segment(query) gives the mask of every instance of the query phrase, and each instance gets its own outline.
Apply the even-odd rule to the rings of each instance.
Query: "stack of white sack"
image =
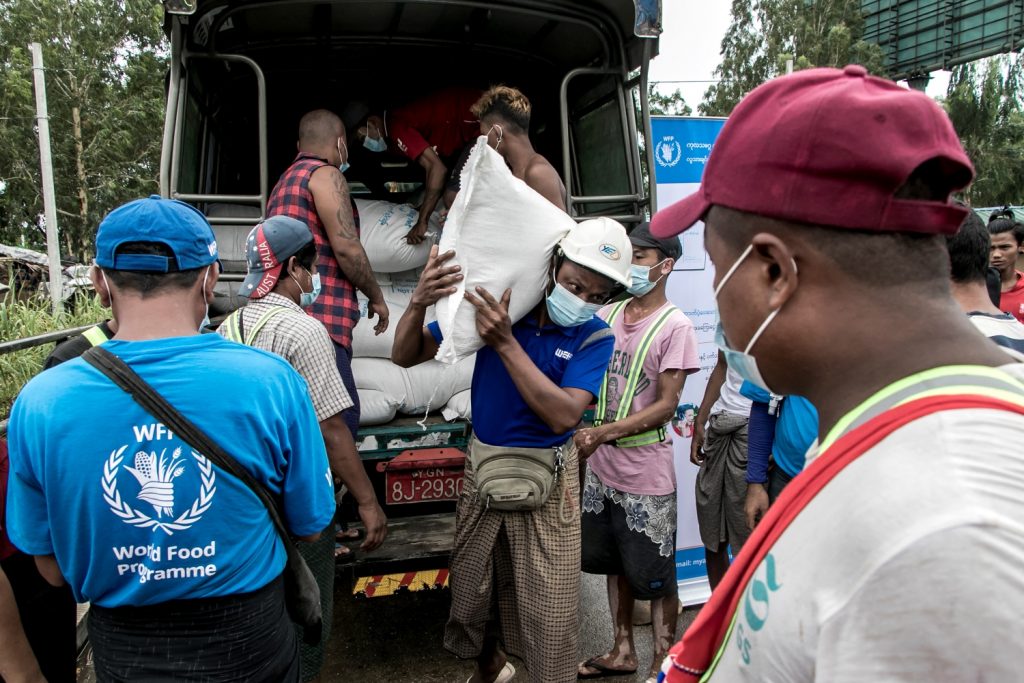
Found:
[[[502,157],[486,144],[486,137],[481,136],[471,152],[461,175],[461,190],[449,213],[439,244],[440,253],[455,249],[454,262],[461,266],[463,278],[456,286],[456,292],[439,300],[436,305],[436,315],[444,339],[435,358],[451,365],[475,353],[484,344],[476,331],[476,308],[464,299],[465,291],[475,292],[479,285],[499,300],[506,289],[513,288],[508,314],[513,323],[518,322],[542,300],[551,274],[553,252],[557,244],[575,225],[574,220],[512,174]]]
[[[432,360],[407,370],[391,363],[390,358],[398,321],[407,309],[422,269],[398,273],[377,273],[376,278],[389,308],[390,323],[386,333],[374,335],[375,319],[366,319],[368,303],[362,293],[358,295],[361,317],[353,332],[353,372],[361,405],[360,424],[366,426],[389,422],[399,413],[416,416],[440,410],[446,419],[468,418],[468,397],[475,355],[452,367]],[[461,396],[453,410],[445,406],[453,396]],[[434,321],[434,307],[429,307],[424,322]]]
[[[353,358],[352,368],[361,404],[360,425],[370,425],[383,423],[394,419],[397,413],[418,416],[444,408],[454,396],[468,395],[476,356],[472,356],[454,365],[446,365],[433,360],[408,368],[402,368],[383,358]],[[441,413],[449,420],[459,417],[468,417],[468,410],[463,414],[457,409],[451,411],[444,409]],[[460,397],[458,405],[466,399]]]
[[[390,358],[398,321],[408,307],[422,269],[398,273],[375,273],[376,279],[389,309],[390,324],[385,333],[380,335],[374,334],[374,328],[377,323],[376,319],[367,319],[368,301],[361,292],[356,293],[361,317],[353,332],[352,348],[354,357]],[[426,313],[425,322],[430,322],[436,319],[434,307],[429,307]]]
[[[361,242],[373,271],[379,273],[396,273],[423,267],[427,261],[430,249],[441,233],[440,213],[436,211],[431,215],[426,239],[418,245],[410,245],[405,238],[418,220],[418,209],[408,204],[397,204],[387,201],[356,198],[355,203],[359,214]]]

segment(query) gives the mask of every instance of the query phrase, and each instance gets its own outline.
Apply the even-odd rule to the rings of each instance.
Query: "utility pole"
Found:
[[[34,84],[36,105],[36,117],[39,139],[41,171],[43,189],[44,211],[49,272],[49,286],[54,315],[59,314],[62,310],[62,280],[58,236],[55,194],[45,84],[45,77],[41,45],[37,43],[30,43],[29,48],[32,55]]]

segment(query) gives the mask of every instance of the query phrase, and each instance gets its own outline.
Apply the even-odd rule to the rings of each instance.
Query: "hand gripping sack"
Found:
[[[575,224],[574,220],[513,175],[502,157],[486,144],[486,137],[480,137],[471,152],[462,173],[461,189],[448,217],[439,245],[439,252],[455,249],[454,262],[461,266],[463,277],[453,294],[438,301],[436,305],[437,318],[444,339],[435,358],[449,365],[474,353],[484,345],[476,330],[476,308],[463,298],[467,290],[475,294],[477,286],[483,287],[499,300],[506,288],[513,288],[508,312],[513,323],[518,322],[542,300],[550,277],[551,259],[555,246]]]

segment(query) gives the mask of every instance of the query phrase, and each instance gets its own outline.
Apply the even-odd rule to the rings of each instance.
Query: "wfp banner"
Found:
[[[710,594],[705,565],[705,556],[697,525],[694,492],[697,469],[690,461],[690,449],[695,417],[711,372],[717,362],[717,348],[714,342],[717,315],[712,286],[714,272],[703,246],[703,224],[699,223],[680,236],[683,248],[682,255],[668,281],[667,292],[669,299],[693,321],[699,345],[700,371],[688,377],[672,424],[677,479],[678,525],[676,544],[676,571],[680,598],[685,606],[705,602]],[[697,190],[710,152],[725,120],[721,119],[689,117],[652,117],[652,142],[655,156],[654,177],[657,207],[664,208]]]

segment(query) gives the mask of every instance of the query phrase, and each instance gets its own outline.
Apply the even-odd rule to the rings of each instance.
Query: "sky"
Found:
[[[650,77],[651,81],[662,81],[658,91],[667,94],[678,89],[695,112],[713,78],[713,72],[720,60],[720,45],[730,23],[730,2],[726,0],[704,0],[698,3],[685,0],[663,0],[663,32],[660,38],[660,55],[651,62]],[[934,72],[926,92],[933,97],[945,95],[949,72]],[[679,83],[670,83],[666,81],[692,81]]]

